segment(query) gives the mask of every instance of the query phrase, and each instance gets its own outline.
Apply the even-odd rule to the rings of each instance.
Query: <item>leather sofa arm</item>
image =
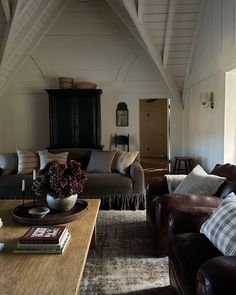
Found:
[[[166,177],[162,176],[156,176],[158,177],[153,177],[149,179],[147,187],[147,197],[157,195],[155,196],[166,194],[170,193],[169,192]]]
[[[216,208],[198,207],[188,207],[184,208],[180,208],[175,210],[170,213],[169,218],[169,229],[168,227],[169,232],[168,232],[170,239],[175,235],[178,234],[190,232],[199,232],[201,226],[203,222],[205,222],[215,209]]]
[[[236,286],[235,282],[236,274],[236,256],[220,256],[211,259],[204,263],[200,268],[197,275],[197,295],[219,295],[232,294],[236,294]]]
[[[142,167],[138,161],[134,161],[130,168],[130,175],[133,181],[133,187],[134,193],[145,193],[145,184],[144,171]]]
[[[164,209],[165,207],[168,211],[172,210],[171,211],[176,208],[185,207],[209,207],[216,208],[221,203],[223,199],[219,197],[213,196],[206,196],[195,194],[190,194],[170,193],[172,194],[168,194],[159,196],[152,200],[156,203],[161,203],[163,207]]]

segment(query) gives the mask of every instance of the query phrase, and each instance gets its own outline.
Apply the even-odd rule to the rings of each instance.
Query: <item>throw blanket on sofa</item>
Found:
[[[181,175],[172,175],[166,174],[168,175],[165,175],[167,182],[169,193],[175,192],[174,191],[181,182],[187,175],[179,174]]]

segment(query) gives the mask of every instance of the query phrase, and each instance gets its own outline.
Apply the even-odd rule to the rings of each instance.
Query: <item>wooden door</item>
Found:
[[[140,102],[140,153],[142,157],[150,157],[163,156],[167,156],[168,152],[167,151],[167,111],[168,103],[167,99],[141,99]]]

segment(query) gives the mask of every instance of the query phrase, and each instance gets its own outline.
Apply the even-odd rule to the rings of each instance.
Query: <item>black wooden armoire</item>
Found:
[[[101,116],[100,97],[102,93],[102,89],[47,89],[49,96],[49,110],[50,132],[50,148],[71,148],[75,147],[88,148],[101,148]]]

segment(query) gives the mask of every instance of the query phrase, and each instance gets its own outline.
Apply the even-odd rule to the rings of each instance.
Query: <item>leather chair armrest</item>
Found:
[[[145,184],[144,171],[142,167],[138,161],[134,161],[130,168],[130,175],[133,181],[133,187],[134,193],[145,193]]]
[[[173,193],[171,194],[163,195],[155,197],[152,202],[152,206],[154,205],[156,209],[155,210],[157,214],[159,214],[158,220],[156,219],[157,222],[159,220],[160,223],[168,225],[168,221],[169,213],[178,208],[201,207],[206,208],[204,207],[216,208],[222,201],[222,199],[218,197],[211,196],[207,196],[188,194],[181,194]]]
[[[220,256],[211,259],[204,263],[200,268],[197,275],[197,295],[219,295],[232,294],[236,294],[236,286],[235,282],[236,276],[236,256]]]
[[[182,233],[191,232],[199,232],[201,226],[204,221],[208,219],[208,218],[212,213],[215,209],[216,208],[196,207],[188,207],[186,208],[182,208],[176,209],[169,214],[169,223],[168,232],[170,240],[174,235]]]
[[[188,194],[172,193],[170,194],[164,195],[159,198],[158,201],[165,203],[167,207],[172,209],[182,207],[209,207],[216,208],[223,200],[222,198],[214,196],[206,196],[194,194]]]
[[[147,187],[147,197],[157,195],[155,196],[166,194],[170,193],[169,192],[166,178],[163,176],[156,176],[158,177],[153,177],[149,179]]]

